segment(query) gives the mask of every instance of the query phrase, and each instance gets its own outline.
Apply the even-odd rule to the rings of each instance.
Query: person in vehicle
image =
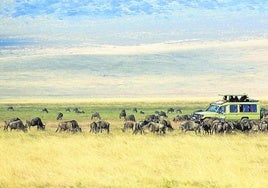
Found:
[[[242,97],[241,95],[240,102],[244,102],[249,100],[247,99],[248,97],[246,95],[243,95]]]
[[[234,102],[234,97],[232,96],[231,95],[229,101],[232,102]]]
[[[234,102],[239,102],[238,96],[235,96],[234,98]]]

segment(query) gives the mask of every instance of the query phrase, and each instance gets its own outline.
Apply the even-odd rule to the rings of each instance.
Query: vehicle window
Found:
[[[257,105],[255,104],[251,104],[250,106],[251,112],[257,112]]]
[[[221,106],[218,111],[220,113],[225,113],[226,111],[226,106]]]
[[[216,112],[219,106],[215,105],[210,105],[207,109],[206,111],[215,112]]]
[[[237,105],[230,105],[230,112],[234,112],[233,113],[238,111],[238,109]]]
[[[257,105],[255,104],[241,104],[240,107],[240,112],[257,112]]]

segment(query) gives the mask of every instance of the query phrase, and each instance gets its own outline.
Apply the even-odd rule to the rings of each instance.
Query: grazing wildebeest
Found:
[[[223,134],[225,131],[227,124],[225,121],[226,120],[224,120],[217,119],[212,122],[211,131],[211,133],[212,135],[214,131],[215,134],[221,134],[219,133]]]
[[[72,123],[72,131],[75,132],[82,132],[82,130],[79,126],[77,121],[75,120],[74,120],[69,121]]]
[[[122,131],[124,132],[128,129],[130,129],[134,130],[135,124],[135,122],[133,121],[125,121],[123,125]]]
[[[5,123],[4,130],[8,130],[9,127],[11,132],[14,128],[15,131],[15,129],[17,130],[21,130],[25,132],[27,132],[27,128],[20,119],[19,120],[13,121],[5,121]]]
[[[67,131],[72,131],[72,123],[68,121],[66,122],[59,122],[58,127],[57,126],[56,132]]]
[[[188,131],[195,131],[195,134],[200,133],[200,124],[199,124],[192,120],[188,120],[180,126],[180,129],[186,133]]]
[[[234,129],[234,125],[233,121],[226,121],[227,124],[225,128],[225,133],[228,133],[226,134],[231,133],[232,133]]]
[[[185,114],[184,116],[182,115],[177,115],[173,118],[173,122],[177,122],[181,121],[188,120],[188,118],[186,118]]]
[[[12,106],[8,106],[7,109],[9,111],[14,111],[14,107]]]
[[[98,131],[98,126],[96,122],[93,122],[89,124],[90,130],[89,132],[93,133],[97,133],[99,130]]]
[[[110,123],[106,121],[101,120],[96,122],[97,124],[97,125],[99,132],[103,133],[102,132],[103,128],[104,129],[108,130],[107,131],[108,134],[110,130]]]
[[[120,120],[123,116],[124,119],[126,117],[126,113],[125,109],[122,109],[119,115]]]
[[[58,120],[62,120],[63,114],[62,112],[59,112],[56,119]]]
[[[181,107],[180,109],[179,107],[174,110],[178,113],[182,113]]]
[[[140,114],[145,114],[145,112],[144,111],[140,111]]]
[[[137,113],[138,111],[136,107],[135,107],[132,109],[134,110],[132,111]]]
[[[134,126],[133,133],[131,134],[138,134],[136,133],[140,132],[140,134],[144,133],[144,127],[151,121],[144,120],[142,121],[137,122]]]
[[[82,110],[77,110],[79,111],[75,111],[75,113],[86,113]]]
[[[4,130],[7,130],[8,126],[7,126],[10,122],[22,120],[20,118],[16,117],[17,118],[13,118],[7,121],[5,121]]]
[[[158,115],[150,114],[152,115],[146,115],[145,120],[149,122],[159,122],[160,120]]]
[[[261,108],[260,113],[260,118],[262,119],[263,118],[267,118],[268,116],[268,110],[264,108]]]
[[[170,121],[165,119],[164,119],[159,122],[164,125],[165,125],[165,126],[169,131],[173,131],[174,130],[172,126]]]
[[[67,111],[65,112],[71,112],[71,108],[67,107],[65,110]]]
[[[178,122],[187,120],[191,120],[192,118],[192,116],[190,115],[184,114],[186,115],[177,115],[173,118],[173,122]]]
[[[174,108],[168,108],[167,111],[167,113],[173,113],[175,111]]]
[[[98,112],[94,112],[91,117],[91,121],[93,119],[99,119],[100,121],[101,117],[100,114]]]
[[[150,122],[145,126],[148,126],[149,130],[154,133],[165,134],[166,127],[165,125],[161,123]]]
[[[214,118],[207,118],[205,119],[201,122],[201,126],[203,130],[203,134],[211,134],[212,132],[212,127],[213,121],[216,119]]]
[[[81,132],[82,130],[79,126],[76,120],[72,120],[70,121],[60,122],[58,125],[57,130],[56,128],[56,132],[67,131],[73,132],[73,133],[77,132]]]
[[[134,121],[135,123],[136,120],[134,115],[132,114],[130,115],[129,115],[124,118],[126,122],[127,121]]]
[[[257,121],[250,120],[251,128],[250,132],[253,132],[254,133],[259,131],[260,129],[260,123],[261,122]]]
[[[47,108],[44,108],[40,111],[42,112],[44,112],[48,113],[48,112]]]
[[[268,130],[268,122],[267,124],[266,119],[262,119],[260,122],[259,127],[261,132],[262,131],[263,132]]]
[[[45,126],[42,122],[42,120],[38,117],[36,117],[31,120],[26,120],[26,124],[25,125],[29,127],[29,130],[31,126],[37,126],[37,130],[45,130]]]
[[[249,119],[245,118],[241,119],[239,123],[240,127],[237,127],[242,129],[239,129],[243,132],[248,131],[250,131],[252,127],[252,125]]]
[[[164,111],[160,111],[157,115],[161,117],[163,117],[168,118],[168,117]]]
[[[77,107],[72,110],[76,113],[86,113],[82,110],[79,110]]]

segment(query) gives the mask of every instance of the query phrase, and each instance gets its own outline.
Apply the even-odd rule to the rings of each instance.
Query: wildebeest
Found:
[[[158,116],[168,118],[168,117],[164,111],[161,111],[157,113]]]
[[[223,134],[225,131],[227,126],[227,122],[226,124],[225,120],[215,119],[217,120],[212,121],[211,130],[211,134],[215,133],[216,134]]]
[[[134,130],[135,124],[135,122],[133,121],[125,121],[123,125],[122,131],[124,132],[128,129]]]
[[[67,107],[65,110],[67,111],[65,112],[71,112],[71,108]]]
[[[182,112],[181,108],[177,107],[179,108],[175,108],[175,111],[178,113],[182,113]]]
[[[91,121],[94,117],[94,119],[99,119],[100,121],[101,117],[100,114],[98,112],[94,112],[91,117]]]
[[[4,121],[5,125],[4,126],[4,130],[7,130],[8,126],[7,126],[10,122],[22,120],[20,118],[16,117],[17,118],[13,118],[7,121]]]
[[[129,115],[124,118],[126,122],[127,121],[134,121],[135,123],[136,120],[134,115],[132,114],[130,115]]]
[[[250,131],[252,127],[252,125],[249,119],[245,118],[241,119],[237,125],[236,129],[237,127],[237,129],[243,131],[241,132]]]
[[[80,110],[76,107],[72,110],[76,113],[86,113],[82,110]]]
[[[82,130],[79,126],[76,120],[70,120],[72,121],[59,122],[58,126],[56,130],[56,132],[67,131],[73,132],[73,133],[77,132],[81,132]]]
[[[102,133],[102,130],[105,129],[106,129],[107,133],[111,132],[110,131],[110,123],[106,121],[101,120],[96,122],[97,124],[98,131]]]
[[[75,120],[74,120],[69,121],[73,124],[72,125],[73,132],[82,132],[82,130],[79,126],[77,121]]]
[[[75,111],[75,113],[86,113],[82,110],[77,109],[79,110]]]
[[[145,117],[145,121],[152,122],[159,122],[160,120],[158,115],[152,114],[150,115],[146,115]]]
[[[201,122],[201,126],[203,130],[203,134],[212,134],[212,129],[213,123],[216,119],[217,120],[219,119],[212,118],[207,118],[205,119]]]
[[[175,111],[174,108],[168,108],[167,111],[167,113],[173,113]]]
[[[40,111],[43,112],[48,113],[48,109],[46,108],[44,108]]]
[[[126,113],[125,109],[122,109],[119,115],[120,120],[123,116],[124,119],[126,117]]]
[[[191,115],[184,114],[186,115],[177,115],[173,118],[173,122],[178,122],[187,120],[191,120],[192,116],[191,118]]]
[[[176,109],[172,108],[168,108],[167,111],[167,113],[172,113],[176,111],[177,112],[182,113],[182,112],[181,108],[174,108]]]
[[[260,122],[259,127],[260,131],[262,131],[263,132],[268,130],[268,124],[265,119],[262,119]]]
[[[8,106],[7,109],[9,111],[14,111],[14,107],[12,106]]]
[[[148,126],[149,130],[154,133],[164,134],[166,133],[165,130],[166,132],[166,127],[165,125],[161,123],[150,122],[146,125],[144,126]]]
[[[29,127],[29,130],[31,126],[37,126],[37,130],[45,130],[45,126],[42,122],[41,118],[37,117],[36,117],[31,120],[26,120],[26,124],[25,125]]]
[[[165,125],[165,126],[169,131],[173,131],[174,130],[172,126],[170,121],[165,119],[164,119],[159,122],[164,125]]]
[[[140,132],[140,134],[144,133],[144,127],[151,121],[144,120],[142,121],[138,121],[140,122],[135,123],[133,130],[133,133],[131,134],[138,134],[136,133]]]
[[[250,120],[251,128],[251,130],[250,131],[254,133],[259,131],[260,129],[260,122],[258,121]]]
[[[260,113],[260,118],[262,119],[263,118],[267,118],[268,116],[268,110],[264,108],[261,108]]]
[[[56,132],[67,131],[72,131],[72,123],[68,121],[66,122],[59,122],[58,127],[57,126]]]
[[[195,134],[200,133],[200,124],[199,124],[192,120],[189,120],[187,121],[180,126],[180,129],[185,132],[190,131],[195,131]]]
[[[22,120],[19,119],[19,118],[15,118],[18,120],[13,119],[9,121],[5,121],[4,130],[8,130],[9,127],[12,132],[13,128],[15,131],[15,129],[17,130],[21,130],[25,132],[27,132],[27,127],[23,124]],[[13,121],[14,120],[16,121]]]
[[[145,112],[144,111],[140,111],[140,114],[145,114]]]
[[[132,111],[137,113],[138,111],[136,107],[135,106],[132,110],[134,110]]]
[[[59,112],[56,119],[58,120],[62,120],[63,114],[62,112]]]
[[[93,122],[89,124],[90,130],[89,132],[93,133],[97,133],[98,131],[98,126],[96,122]]]

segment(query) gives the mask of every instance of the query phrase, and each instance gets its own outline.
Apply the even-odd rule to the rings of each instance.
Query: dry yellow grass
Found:
[[[100,134],[96,135],[85,132],[78,134],[56,134],[50,131],[39,132],[33,130],[26,134],[19,132],[0,132],[0,187],[268,187],[268,138],[266,134],[250,135],[198,136],[180,133],[176,131],[165,136],[151,135],[132,135],[128,133]]]

